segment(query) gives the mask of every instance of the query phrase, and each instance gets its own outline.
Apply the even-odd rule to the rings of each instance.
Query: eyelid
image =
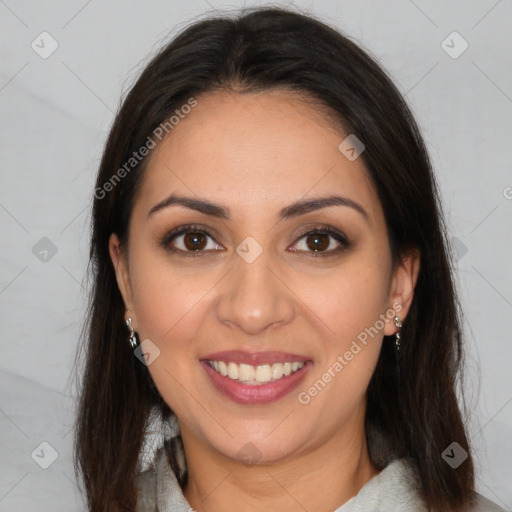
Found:
[[[314,224],[301,229],[296,236],[299,240],[302,237],[307,234],[323,233],[338,237],[342,239],[344,243],[348,244],[349,242],[348,237],[344,233],[337,229],[325,224],[322,225]]]

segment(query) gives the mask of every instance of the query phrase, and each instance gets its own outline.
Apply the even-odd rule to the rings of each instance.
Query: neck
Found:
[[[360,422],[360,428],[355,429],[353,424],[338,430],[334,436],[327,440],[280,461],[266,464],[248,465],[221,455],[186,428],[182,429],[182,437],[186,451],[189,476],[184,494],[191,507],[202,512],[238,512],[242,510],[260,511],[277,510],[284,512],[299,510],[333,511],[359,492],[369,479],[380,472],[370,462],[364,431],[364,422]]]

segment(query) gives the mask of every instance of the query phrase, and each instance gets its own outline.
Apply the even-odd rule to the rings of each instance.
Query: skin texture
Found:
[[[386,226],[381,206],[361,158],[350,162],[337,148],[345,136],[321,111],[304,102],[296,93],[276,91],[245,95],[225,91],[198,97],[198,104],[154,151],[132,210],[127,247],[121,246],[115,233],[110,238],[110,253],[128,314],[141,340],[149,339],[160,349],[160,355],[148,368],[159,390],[179,419],[190,477],[184,494],[193,508],[200,511],[263,510],[333,510],[355,495],[378,470],[369,461],[364,430],[365,392],[376,364],[383,338],[398,331],[390,317],[384,317],[384,326],[306,406],[298,401],[298,392],[306,391],[346,352],[360,333],[373,325],[393,304],[404,322],[411,303],[419,269],[419,256],[414,252],[402,262],[393,275]],[[277,350],[302,355],[314,363],[300,387],[276,402],[264,405],[234,404],[214,388],[198,360],[207,353],[234,349],[250,351]],[[203,254],[198,257],[184,255],[167,251],[160,242],[172,228],[192,223],[210,229],[215,239],[203,238]],[[358,202],[367,211],[368,219],[348,206],[330,206],[292,219],[278,220],[278,210],[296,201],[327,196],[337,193]],[[221,220],[181,206],[170,206],[148,216],[149,210],[172,193],[208,200],[229,208],[232,220]],[[305,229],[326,225],[345,234],[351,245],[336,254],[314,257],[314,237],[300,236]],[[248,237],[253,237],[264,250],[256,260],[248,264],[235,250]],[[323,251],[332,251],[344,245],[326,234],[320,239]],[[185,235],[179,236],[167,245],[186,251]],[[257,464],[243,463],[249,451]]]

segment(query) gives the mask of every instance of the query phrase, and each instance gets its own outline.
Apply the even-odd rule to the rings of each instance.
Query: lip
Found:
[[[233,362],[239,364],[258,365],[291,362],[304,362],[310,360],[310,357],[277,351],[254,352],[250,352],[239,350],[230,351],[224,351],[208,354],[200,358],[201,361],[207,360],[216,361]]]
[[[298,387],[313,365],[312,361],[307,360],[302,368],[289,376],[285,376],[278,380],[264,384],[256,385],[250,385],[241,383],[219,373],[209,365],[204,358],[200,363],[216,389],[229,399],[236,403],[250,405],[267,404],[281,399]],[[238,362],[232,359],[228,360],[232,362]],[[224,360],[215,358],[212,360]],[[303,357],[300,361],[306,361]],[[281,361],[273,360],[276,363]],[[254,364],[254,362],[244,364]]]

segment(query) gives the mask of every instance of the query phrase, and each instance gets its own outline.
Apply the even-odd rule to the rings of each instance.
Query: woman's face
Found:
[[[322,114],[301,102],[295,94],[275,91],[258,94],[216,93],[197,98],[198,104],[155,149],[137,195],[131,217],[127,259],[114,234],[111,238],[110,249],[125,304],[134,326],[152,356],[148,368],[161,395],[178,416],[183,435],[228,458],[266,462],[314,450],[342,435],[347,439],[362,431],[366,389],[378,359],[383,335],[394,335],[393,307],[403,321],[412,298],[417,269],[408,261],[392,274],[388,235],[380,203],[361,158],[354,158],[350,150],[341,151],[338,146],[348,135],[335,130]],[[190,208],[170,200],[171,196],[188,199]],[[323,206],[321,200],[335,196],[344,198]]]

